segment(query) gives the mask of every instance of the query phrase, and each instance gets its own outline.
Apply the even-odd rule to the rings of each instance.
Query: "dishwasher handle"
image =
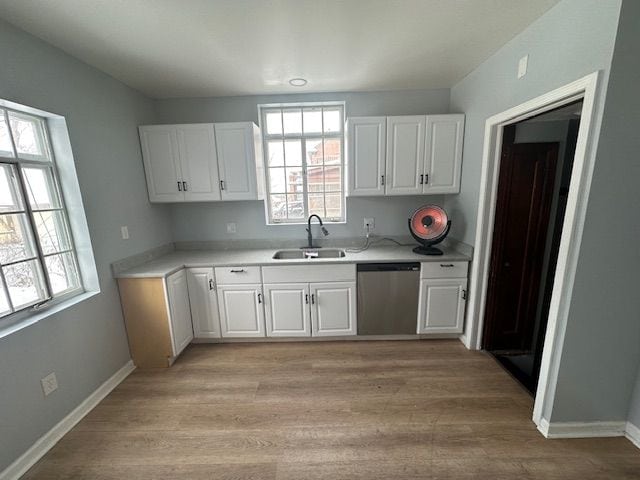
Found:
[[[357,264],[357,272],[381,272],[404,271],[420,271],[420,264],[416,262],[404,262],[402,263],[373,263]]]

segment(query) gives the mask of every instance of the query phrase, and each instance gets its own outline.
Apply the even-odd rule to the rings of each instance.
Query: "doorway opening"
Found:
[[[545,336],[563,225],[572,173],[583,101],[579,100],[542,114],[504,126],[500,156],[496,206],[488,278],[483,339],[483,349],[489,352],[531,393],[535,392],[539,377]]]

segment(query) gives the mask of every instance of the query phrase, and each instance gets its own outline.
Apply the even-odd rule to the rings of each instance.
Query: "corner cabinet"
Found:
[[[464,114],[447,114],[445,115],[430,115],[379,117],[352,117],[347,120],[347,161],[349,176],[349,196],[383,196],[458,193],[460,189],[464,120]]]
[[[262,196],[262,167],[263,163],[259,128],[251,122],[203,124],[159,125],[140,126],[139,131],[150,202],[193,202],[231,200],[259,200]]]

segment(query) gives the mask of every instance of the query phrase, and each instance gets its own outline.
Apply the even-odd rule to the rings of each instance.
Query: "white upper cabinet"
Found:
[[[387,195],[410,195],[423,193],[425,128],[426,116],[396,116],[387,118],[387,149],[385,186]]]
[[[444,115],[376,117],[350,117],[347,122],[347,153],[349,180],[349,196],[409,195],[459,193],[460,186],[464,125],[465,116],[461,114],[446,114]]]
[[[186,271],[183,269],[167,277],[166,284],[171,326],[171,336],[173,352],[175,357],[190,343],[193,338],[193,333]]]
[[[229,200],[257,200],[262,197],[263,187],[263,165],[260,135],[258,127],[250,121],[239,123],[160,125],[141,126],[139,129],[150,202],[195,202]]]
[[[152,125],[154,126],[143,126],[139,128],[144,164],[150,202],[177,202],[185,200],[181,184],[182,178],[178,150],[176,130],[174,126]]]
[[[221,195],[223,200],[259,200],[262,195],[261,183],[263,179],[258,173],[262,173],[262,155],[259,128],[251,122],[240,122],[238,123],[227,123],[215,124],[215,131],[217,148]]]
[[[219,338],[221,335],[220,331],[219,312],[214,279],[214,270],[210,267],[193,267],[186,270],[190,306],[194,337],[199,339],[208,338]]]
[[[349,190],[349,196],[381,196],[385,194],[386,125],[386,117],[355,117],[349,119],[347,123],[347,143]]]
[[[180,125],[176,127],[181,171],[182,175],[182,188],[185,201],[213,201],[221,199],[219,184],[218,167],[215,142],[214,127],[210,124],[195,124],[191,125]]]
[[[430,115],[426,117],[426,139],[425,162],[423,193],[430,194],[459,193],[460,183],[464,126],[464,114],[450,114],[448,115]]]

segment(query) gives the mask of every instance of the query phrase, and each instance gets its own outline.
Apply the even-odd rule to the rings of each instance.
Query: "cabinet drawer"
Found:
[[[262,283],[261,272],[259,266],[233,266],[229,267],[215,267],[215,278],[217,283],[222,285],[229,284],[258,284]]]
[[[468,262],[451,262],[443,261],[441,262],[423,262],[421,265],[421,273],[420,278],[424,279],[437,278],[466,278],[468,271]]]

